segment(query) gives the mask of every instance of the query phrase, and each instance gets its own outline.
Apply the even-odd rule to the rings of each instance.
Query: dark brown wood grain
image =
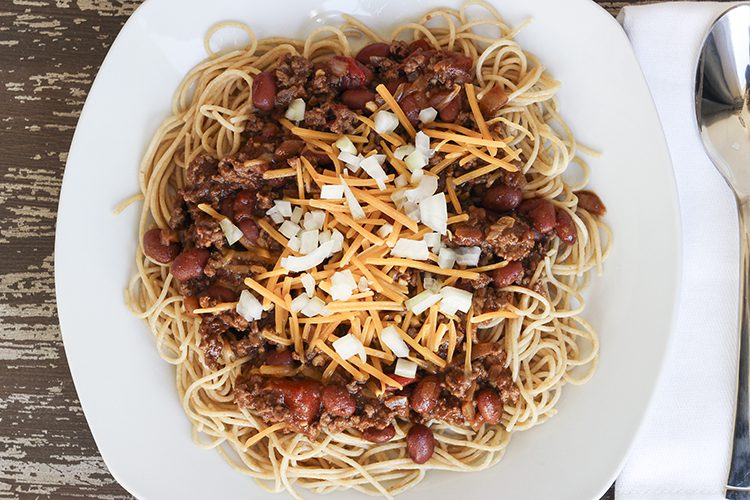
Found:
[[[141,0],[0,0],[0,193],[0,498],[99,498],[116,499],[131,498],[110,475],[97,450],[80,407],[66,361],[56,315],[53,273],[53,252],[57,204],[68,149],[86,94],[112,41]],[[614,15],[626,4],[649,2],[598,2]],[[614,499],[612,489],[604,498]]]

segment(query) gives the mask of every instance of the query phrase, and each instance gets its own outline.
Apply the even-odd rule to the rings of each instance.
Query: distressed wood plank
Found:
[[[0,416],[0,498],[85,498],[118,499],[131,498],[110,475],[93,442],[73,387],[60,338],[54,298],[53,261],[54,232],[59,191],[70,140],[88,90],[107,51],[125,21],[141,0],[3,0],[0,4],[0,124],[0,221]],[[600,1],[601,5],[614,15],[626,4],[651,2]],[[610,500],[615,496],[612,488],[604,498]]]

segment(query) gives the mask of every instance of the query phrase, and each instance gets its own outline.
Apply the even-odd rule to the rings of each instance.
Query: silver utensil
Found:
[[[710,158],[736,195],[740,224],[741,263],[739,341],[739,365],[732,456],[725,494],[728,499],[750,499],[750,245],[750,94],[750,4],[741,4],[726,11],[716,20],[705,39],[697,66],[695,97],[696,116],[703,143]]]

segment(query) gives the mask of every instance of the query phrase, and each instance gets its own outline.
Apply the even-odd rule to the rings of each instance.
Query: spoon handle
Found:
[[[740,222],[740,247],[741,269],[740,280],[739,359],[737,394],[731,463],[727,481],[726,498],[730,500],[750,499],[750,206],[747,202],[743,203],[738,202],[738,210]]]

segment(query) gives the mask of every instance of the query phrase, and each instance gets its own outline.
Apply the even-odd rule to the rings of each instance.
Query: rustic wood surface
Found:
[[[108,49],[125,21],[141,2],[137,0],[0,0],[0,207],[0,498],[90,498],[123,499],[131,496],[113,479],[101,458],[87,426],[68,370],[56,314],[53,272],[53,253],[57,204],[68,149],[86,94]],[[614,16],[624,4],[647,2],[599,1]],[[614,499],[613,488],[604,498]]]

